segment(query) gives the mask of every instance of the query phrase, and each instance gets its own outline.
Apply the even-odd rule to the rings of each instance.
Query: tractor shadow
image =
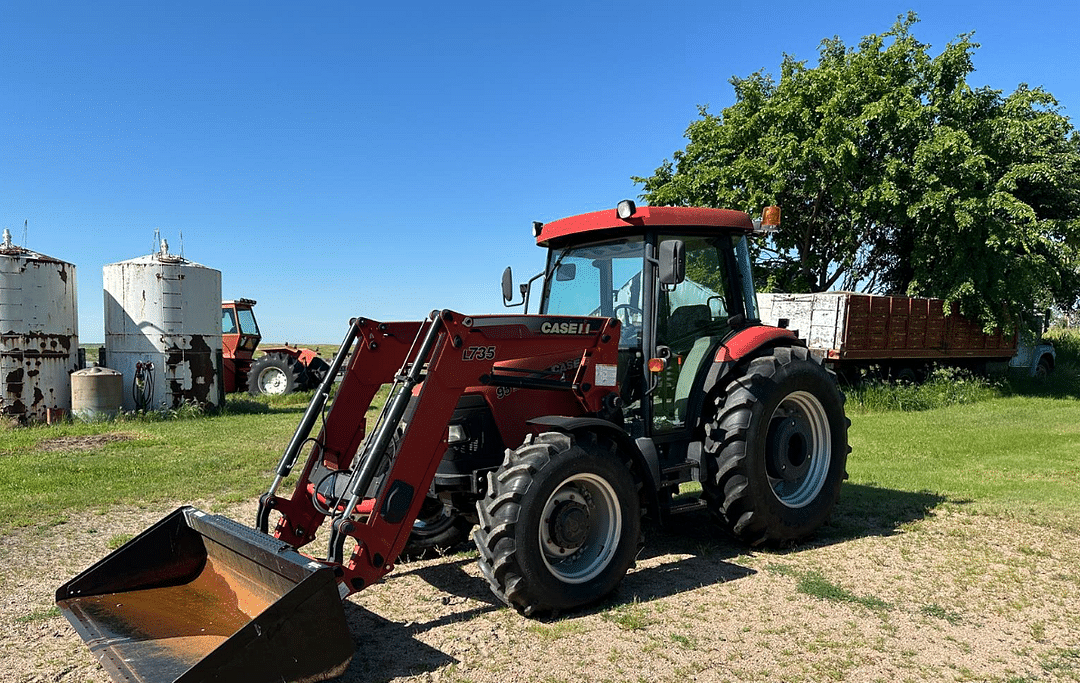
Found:
[[[804,543],[778,548],[752,549],[723,532],[708,512],[689,513],[678,517],[665,528],[652,524],[645,526],[646,542],[638,558],[639,567],[628,574],[615,594],[590,611],[601,611],[622,605],[664,598],[706,586],[725,583],[753,575],[756,571],[741,564],[738,559],[752,553],[785,555],[868,537],[886,537],[899,533],[903,527],[927,517],[934,508],[945,502],[961,505],[968,501],[952,500],[930,492],[909,492],[857,484],[845,484],[829,522]]]
[[[613,594],[601,601],[574,611],[543,615],[535,620],[545,624],[571,617],[598,614],[633,603],[652,601],[753,576],[757,571],[740,563],[740,558],[759,553],[786,555],[868,537],[888,537],[900,532],[904,526],[926,518],[934,508],[945,502],[962,505],[967,501],[949,500],[935,493],[898,491],[869,485],[846,484],[830,521],[805,543],[775,549],[752,549],[723,533],[707,511],[680,515],[666,529],[650,522],[644,526],[645,543],[637,558],[638,566],[630,571]],[[357,604],[346,601],[346,616],[358,650],[345,674],[336,681],[370,683],[423,674],[457,662],[456,657],[423,643],[417,636],[431,630],[457,623],[464,624],[487,613],[508,609],[491,594],[486,580],[475,571],[476,556],[475,552],[448,556],[439,561],[404,563],[386,579],[413,574],[444,594],[443,605],[459,605],[463,608],[426,621],[400,623],[390,621]]]
[[[822,528],[812,541],[816,547],[862,538],[891,536],[901,531],[903,527],[926,518],[937,507],[945,503],[961,506],[971,504],[971,500],[951,499],[930,491],[911,492],[894,490],[870,485],[845,483],[841,489],[841,495],[828,523]]]
[[[490,591],[483,577],[470,575],[465,569],[476,563],[475,553],[467,556],[455,555],[433,563],[421,562],[403,564],[385,580],[390,581],[403,576],[414,575],[443,592],[442,605],[447,606],[466,606],[435,618],[402,623],[389,620],[353,602],[345,601],[346,618],[357,649],[352,661],[342,677],[334,680],[343,683],[372,683],[425,674],[458,662],[457,658],[421,641],[417,636],[432,630],[457,623],[464,624],[479,616],[505,608]]]
[[[415,624],[391,621],[359,605],[346,601],[345,606],[346,617],[356,650],[348,667],[341,677],[332,679],[335,683],[377,683],[432,672],[441,667],[458,662],[456,658],[415,638],[418,630]]]

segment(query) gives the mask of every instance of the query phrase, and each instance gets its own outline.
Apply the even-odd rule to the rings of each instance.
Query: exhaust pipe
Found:
[[[226,518],[183,506],[59,588],[56,593],[56,604],[115,681],[150,683],[204,683],[228,681],[305,683],[330,679],[345,672],[354,650],[333,568],[305,557],[290,546]]]

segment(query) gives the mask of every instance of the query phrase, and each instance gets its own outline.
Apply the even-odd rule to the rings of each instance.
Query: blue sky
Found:
[[[1046,87],[1073,118],[1080,110],[1078,74],[1080,6],[1075,3],[935,2],[583,2],[507,3],[52,2],[8,0],[0,5],[0,229],[8,226],[19,244],[77,265],[81,342],[103,341],[101,266],[151,253],[155,229],[189,259],[222,271],[224,298],[254,297],[266,341],[338,342],[353,315],[385,320],[420,318],[436,307],[476,314],[501,311],[498,281],[507,264],[520,282],[541,269],[543,253],[531,240],[531,223],[609,207],[641,191],[629,177],[649,174],[684,143],[682,134],[703,104],[718,112],[734,100],[728,80],[763,68],[776,74],[783,52],[814,62],[821,39],[837,35],[851,46],[866,34],[883,32],[909,8],[922,18],[913,33],[936,53],[959,34],[975,30],[975,73],[969,82],[1011,91],[1021,82]]]

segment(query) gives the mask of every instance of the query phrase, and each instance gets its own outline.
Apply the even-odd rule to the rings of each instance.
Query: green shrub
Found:
[[[926,381],[920,384],[899,383],[880,380],[868,380],[847,390],[848,408],[857,411],[867,412],[886,411],[922,411],[954,405],[978,402],[1003,395],[1003,381],[978,376],[966,370],[950,367],[938,367],[932,371]]]

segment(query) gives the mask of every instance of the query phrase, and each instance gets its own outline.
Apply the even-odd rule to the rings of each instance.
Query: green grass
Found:
[[[849,534],[873,524],[893,527],[917,520],[942,503],[975,511],[1045,520],[1080,530],[1080,399],[1080,334],[1062,331],[1053,338],[1058,347],[1058,367],[1049,383],[1036,384],[1013,378],[993,382],[945,372],[923,387],[891,387],[892,397],[880,403],[867,392],[849,391],[848,407],[852,451],[833,533]],[[218,415],[184,413],[130,417],[112,422],[19,428],[0,432],[0,530],[15,526],[54,527],[88,510],[101,510],[113,505],[205,500],[227,503],[248,499],[264,491],[311,394],[255,398],[236,393]],[[43,451],[43,442],[59,437],[122,434],[129,440],[105,443],[87,451]]]
[[[895,491],[929,493],[958,504],[1012,514],[1070,516],[1080,524],[1080,496],[1075,495],[1080,482],[1080,402],[1073,400],[1014,396],[920,412],[884,412],[853,415],[849,435],[852,451],[847,464],[851,483]]]
[[[778,564],[768,565],[768,570],[780,575],[794,578],[798,581],[796,589],[799,593],[825,601],[849,603],[877,610],[887,610],[892,607],[888,602],[871,595],[858,595],[828,580],[821,572],[814,570],[797,570],[786,565]]]
[[[228,503],[253,498],[268,488],[276,465],[293,434],[311,393],[254,398],[241,394],[231,395],[221,412],[209,415],[196,411],[174,411],[166,414],[128,415],[112,421],[92,423],[68,422],[50,427],[41,425],[0,431],[0,529],[31,526],[45,528],[62,524],[74,513],[103,509],[116,504],[147,504],[204,500]],[[100,444],[88,450],[47,450],[55,440],[76,441],[106,434],[121,435],[127,439]],[[378,406],[385,397],[385,389],[375,398]]]

